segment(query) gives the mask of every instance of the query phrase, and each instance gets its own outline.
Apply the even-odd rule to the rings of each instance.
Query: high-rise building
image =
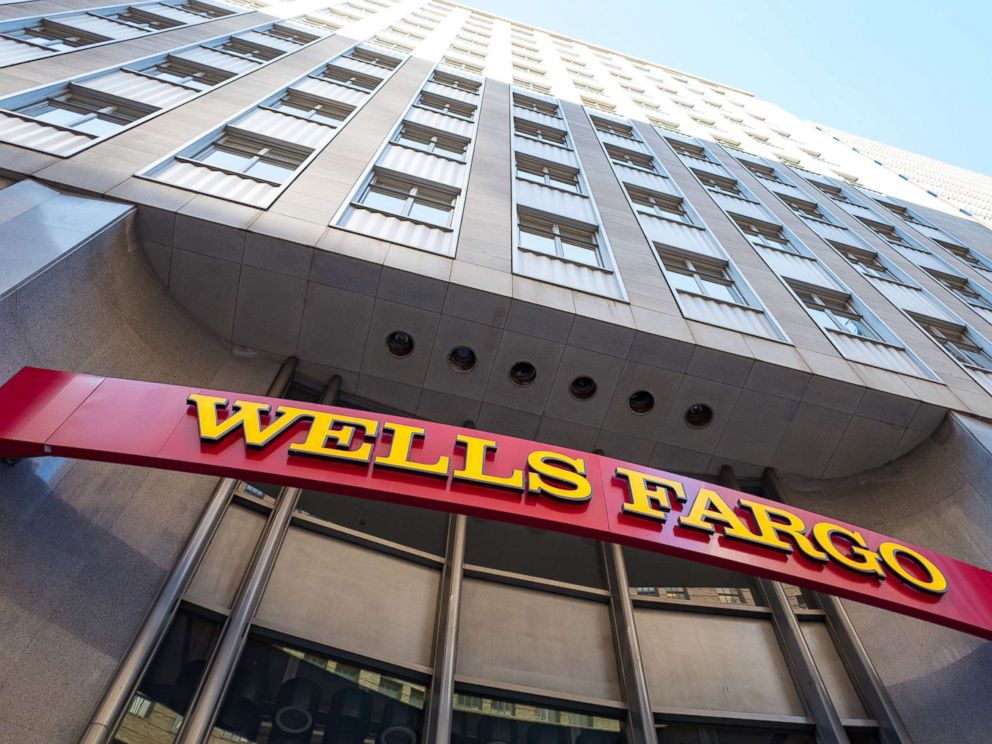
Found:
[[[23,744],[369,743],[560,744],[634,743],[987,742],[992,728],[992,645],[979,637],[923,620],[949,605],[982,621],[983,605],[960,582],[922,594],[919,555],[835,525],[812,541],[786,510],[805,509],[987,569],[992,561],[992,230],[930,194],[967,205],[907,171],[908,181],[771,103],[720,83],[443,0],[308,1],[171,0],[96,7],[91,0],[0,3],[0,378],[9,404],[0,421],[0,591],[0,742]],[[778,517],[735,516],[684,540],[679,555],[590,538],[592,528],[542,529],[513,510],[547,499],[536,465],[503,473],[500,496],[433,510],[357,497],[355,488],[295,489],[296,480],[216,478],[193,462],[221,451],[208,442],[172,473],[96,447],[17,459],[12,430],[24,431],[18,371],[25,365],[171,385],[130,387],[154,430],[173,397],[211,390],[283,398],[459,427],[462,462],[475,441],[479,474],[507,436],[568,449],[576,473],[600,456],[676,474],[643,497],[641,516],[685,509],[689,477],[782,503]],[[744,546],[730,569],[732,519],[745,519],[765,547]],[[361,440],[355,420],[325,435],[346,448]],[[261,433],[256,451],[223,450],[247,467],[266,458]],[[915,617],[873,606],[872,591],[915,609]],[[408,428],[407,457],[438,455]],[[58,384],[33,390],[65,402],[75,388]],[[97,422],[91,435],[111,439],[125,430]],[[794,568],[811,580],[776,581]]]
[[[974,216],[992,225],[992,177],[949,164],[874,140],[820,124],[815,124],[816,128],[826,133],[882,167],[894,172],[899,176],[924,188],[930,196],[943,201],[969,216]]]

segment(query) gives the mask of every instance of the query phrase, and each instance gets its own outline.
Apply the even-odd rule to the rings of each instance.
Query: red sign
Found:
[[[442,510],[566,532],[702,562],[849,598],[992,639],[992,572],[855,526],[740,492],[610,458],[474,430],[328,406],[178,386],[25,368],[0,389],[0,457],[62,456],[262,481]]]

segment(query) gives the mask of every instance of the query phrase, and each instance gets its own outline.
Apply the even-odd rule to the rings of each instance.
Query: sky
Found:
[[[992,2],[985,0],[735,0],[462,0],[464,4],[747,90],[805,119],[816,121],[992,176],[992,149],[988,136],[992,121]]]

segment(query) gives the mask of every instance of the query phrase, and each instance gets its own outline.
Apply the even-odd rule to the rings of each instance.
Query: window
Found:
[[[745,160],[738,160],[742,165],[756,177],[771,181],[778,183],[785,183],[778,174],[776,170],[772,167]]]
[[[441,70],[435,70],[431,77],[431,81],[438,84],[458,90],[474,94],[478,94],[482,85],[479,82],[471,80],[448,73]]]
[[[694,225],[693,221],[686,209],[683,199],[679,197],[660,193],[627,184],[626,189],[638,212],[649,214],[665,219],[679,222],[688,225]]]
[[[552,708],[529,702],[514,702],[471,696],[457,691],[453,697],[453,730],[477,732],[470,740],[479,744],[501,742],[595,742],[599,744],[620,744],[625,741],[622,722],[618,719],[604,717],[594,713]],[[461,736],[453,736],[453,740],[461,740]]]
[[[719,193],[744,199],[747,198],[742,191],[737,181],[733,179],[693,169],[692,172],[708,190]]]
[[[975,269],[984,272],[992,270],[988,262],[968,248],[967,247],[958,245],[937,239],[934,239],[935,242],[963,262]]]
[[[784,196],[780,196],[785,204],[801,217],[818,221],[830,223],[829,221],[816,203]]]
[[[328,742],[351,742],[420,741],[425,687],[421,684],[374,669],[341,664],[334,658],[266,638],[252,636],[248,639],[208,739],[213,742],[224,740],[242,742],[306,742],[324,739]],[[140,739],[162,741],[158,737],[147,736]],[[342,667],[349,667],[348,674],[338,673]],[[331,733],[326,738],[320,728]]]
[[[631,151],[611,145],[606,145],[607,153],[614,164],[638,169],[648,171],[654,173],[659,173],[658,169],[652,156],[644,153]]]
[[[286,146],[271,145],[236,134],[225,133],[222,137],[194,154],[190,159],[204,165],[228,172],[246,175],[256,179],[275,184],[281,184],[296,171],[310,153]]]
[[[992,371],[992,357],[972,336],[971,331],[967,327],[942,323],[936,320],[916,318],[920,326],[959,363],[969,366],[977,367],[986,371]]]
[[[540,100],[515,92],[513,95],[513,104],[524,109],[556,118],[560,118],[558,105],[554,103]]]
[[[536,159],[520,154],[516,154],[516,178],[570,191],[576,193],[581,193],[581,189],[578,171],[573,168]]]
[[[129,7],[124,10],[102,16],[109,20],[146,31],[150,32],[184,25],[181,21],[152,14],[135,7]]]
[[[686,587],[663,587],[662,589],[666,598],[672,599],[687,600],[690,598],[689,593]]]
[[[596,230],[584,227],[575,227],[555,222],[529,214],[521,213],[519,217],[519,246],[528,250],[554,256],[586,265],[598,267],[602,265],[597,239]]]
[[[204,90],[232,78],[234,73],[214,68],[201,67],[194,63],[169,57],[164,61],[136,70],[142,74],[198,90]]]
[[[878,341],[882,338],[868,323],[861,313],[855,309],[849,295],[841,295],[818,289],[814,290],[794,288],[797,295],[819,325],[823,328]]]
[[[441,227],[449,227],[454,209],[455,195],[451,192],[390,176],[376,172],[358,201],[361,205],[380,211]]]
[[[346,104],[326,100],[289,90],[281,99],[271,105],[272,109],[288,114],[331,126],[339,126],[355,109]]]
[[[401,61],[389,56],[381,54],[373,50],[356,47],[343,56],[368,64],[388,70],[393,70],[397,68]]]
[[[738,587],[719,587],[717,590],[718,601],[722,604],[747,604],[742,589]]]
[[[816,188],[829,197],[838,202],[849,204],[855,204],[846,194],[843,189],[832,185],[815,181],[811,181]]]
[[[206,3],[196,2],[196,0],[187,0],[187,2],[180,3],[174,6],[183,11],[208,18],[217,18],[229,15],[234,11],[231,10],[213,6]]]
[[[750,219],[735,215],[731,215],[738,226],[748,237],[751,243],[757,245],[787,252],[797,255],[803,255],[797,246],[793,245],[785,234],[782,226]]]
[[[929,223],[919,218],[907,208],[903,206],[875,199],[876,202],[905,221],[919,226],[930,227]]]
[[[367,75],[348,69],[328,64],[316,77],[323,80],[366,93],[372,92],[381,83],[381,79],[373,76]]]
[[[678,155],[692,158],[709,162],[710,161],[704,148],[681,141],[666,137],[665,139],[675,152]]]
[[[109,40],[108,37],[59,26],[43,19],[31,26],[3,31],[0,35],[39,47],[42,47],[54,52],[70,51],[77,48]]]
[[[630,125],[610,121],[597,117],[591,117],[594,127],[600,132],[609,134],[626,139],[634,141],[639,141],[633,129]]]
[[[273,25],[269,29],[258,32],[279,40],[302,46],[316,41],[319,37],[314,35],[295,30],[291,28],[278,25]]]
[[[687,258],[679,255],[660,252],[663,265],[670,285],[677,291],[703,296],[736,304],[747,304],[728,271],[727,262],[717,260],[700,258]]]
[[[962,300],[970,305],[992,311],[992,304],[983,293],[979,292],[969,280],[963,277],[955,277],[929,268],[925,268],[928,274]]]
[[[476,108],[474,105],[452,100],[429,92],[422,92],[419,97],[415,105],[446,115],[469,120],[474,119]]]
[[[221,44],[216,48],[221,51],[246,59],[261,63],[269,61],[283,55],[282,51],[263,46],[255,43],[234,37],[232,37]]]
[[[69,91],[20,108],[16,112],[53,124],[97,136],[109,135],[151,113],[156,109],[135,104],[121,104],[102,99],[94,95]]]
[[[873,232],[887,242],[894,245],[910,248],[913,248],[893,226],[883,224],[862,218],[859,215],[858,219]]]
[[[393,142],[415,149],[454,159],[464,161],[469,141],[463,138],[440,131],[417,125],[404,121]]]
[[[514,128],[515,134],[533,139],[539,140],[550,144],[562,147],[568,147],[567,132],[554,128],[541,126],[541,125],[519,118],[514,117]]]
[[[830,241],[831,245],[845,258],[854,265],[858,271],[867,276],[902,283],[895,275],[882,261],[877,253]]]

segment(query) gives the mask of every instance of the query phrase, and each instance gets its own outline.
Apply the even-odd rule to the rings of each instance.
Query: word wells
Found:
[[[816,572],[827,567],[863,584],[878,585],[890,577],[915,592],[938,596],[948,591],[948,579],[932,560],[910,546],[774,502],[600,456],[556,449],[532,442],[436,424],[328,407],[301,408],[290,405],[239,400],[230,405],[225,398],[195,393],[186,401],[195,408],[201,442],[220,442],[239,431],[246,447],[258,451],[284,446],[287,457],[354,463],[374,482],[384,470],[416,475],[417,488],[407,490],[409,504],[471,513],[461,483],[475,487],[485,502],[499,503],[500,517],[512,522],[515,517],[546,520],[548,529],[582,532],[601,539],[618,541],[631,521],[674,547],[701,553],[700,543],[717,541],[711,552],[721,551],[724,559],[746,565],[762,555]],[[546,499],[554,505],[554,517],[535,518],[527,502]],[[506,499],[507,491],[517,492],[521,497]],[[505,497],[497,502],[489,497],[499,493]]]

